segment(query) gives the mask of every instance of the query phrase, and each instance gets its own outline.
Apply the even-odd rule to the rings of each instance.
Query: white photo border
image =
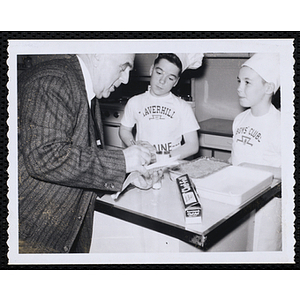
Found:
[[[160,40],[146,39],[138,40],[130,39],[128,40],[9,40],[8,50],[9,56],[7,62],[9,68],[8,73],[8,110],[9,116],[8,123],[9,129],[8,134],[9,142],[8,146],[9,152],[8,157],[9,165],[8,172],[9,176],[8,183],[9,190],[8,195],[9,202],[8,207],[9,212],[7,220],[9,225],[8,232],[9,236],[8,243],[9,248],[8,255],[10,265],[33,264],[37,265],[42,264],[128,264],[182,264],[253,263],[294,263],[294,223],[295,219],[294,210],[294,146],[293,140],[295,135],[293,128],[294,124],[294,76],[293,39],[189,39]],[[282,167],[282,212],[283,250],[279,252],[258,252],[211,253],[160,253],[148,254],[138,253],[130,254],[126,253],[120,254],[113,253],[103,254],[18,254],[18,174],[17,125],[17,55],[36,54],[68,54],[91,53],[151,53],[168,52],[232,53],[275,52],[280,53],[281,93],[281,104],[282,126],[281,130],[282,142],[282,159],[284,163]]]

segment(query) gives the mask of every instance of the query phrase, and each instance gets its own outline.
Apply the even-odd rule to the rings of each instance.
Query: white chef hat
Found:
[[[182,72],[183,72],[187,69],[195,69],[199,68],[202,65],[203,55],[204,57],[203,53],[175,53],[181,61],[182,63]]]
[[[256,53],[241,66],[245,66],[249,67],[262,77],[265,81],[269,83],[273,83],[275,86],[274,93],[277,91],[280,85],[280,75],[279,54],[271,53]]]

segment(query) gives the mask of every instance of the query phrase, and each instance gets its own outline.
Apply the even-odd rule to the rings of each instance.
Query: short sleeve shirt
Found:
[[[233,134],[232,157],[232,164],[237,165],[244,162],[275,167],[281,167],[281,114],[272,104],[268,113],[262,116],[257,117],[252,115],[251,108],[243,112],[236,117],[233,124]]]
[[[165,96],[159,97],[152,96],[149,91],[148,91],[142,94],[132,97],[128,102],[125,108],[124,115],[121,122],[122,125],[132,128],[136,123],[137,131],[136,140],[141,140],[146,141],[155,146],[157,151],[171,151],[181,145],[182,135],[193,131],[197,131],[200,128],[193,111],[190,105],[183,100],[171,93]]]

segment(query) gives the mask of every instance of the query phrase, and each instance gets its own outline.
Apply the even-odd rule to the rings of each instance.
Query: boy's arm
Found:
[[[179,159],[183,159],[192,155],[198,152],[199,148],[199,143],[197,131],[193,131],[183,135],[185,143],[181,146],[172,151],[171,154],[173,157],[179,155]]]
[[[119,130],[119,135],[121,139],[127,147],[131,146],[134,139],[132,132],[132,128],[131,127],[127,127],[121,124]]]

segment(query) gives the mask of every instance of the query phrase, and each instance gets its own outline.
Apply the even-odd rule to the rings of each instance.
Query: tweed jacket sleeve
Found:
[[[19,150],[23,155],[26,168],[31,177],[40,180],[70,187],[116,191],[120,190],[126,174],[125,158],[122,151],[107,151],[96,146],[93,122],[88,104],[83,78],[79,63],[76,57],[71,60],[59,60],[51,63],[45,64],[40,68],[35,69],[30,75],[20,79],[20,83],[18,92],[19,98]]]

